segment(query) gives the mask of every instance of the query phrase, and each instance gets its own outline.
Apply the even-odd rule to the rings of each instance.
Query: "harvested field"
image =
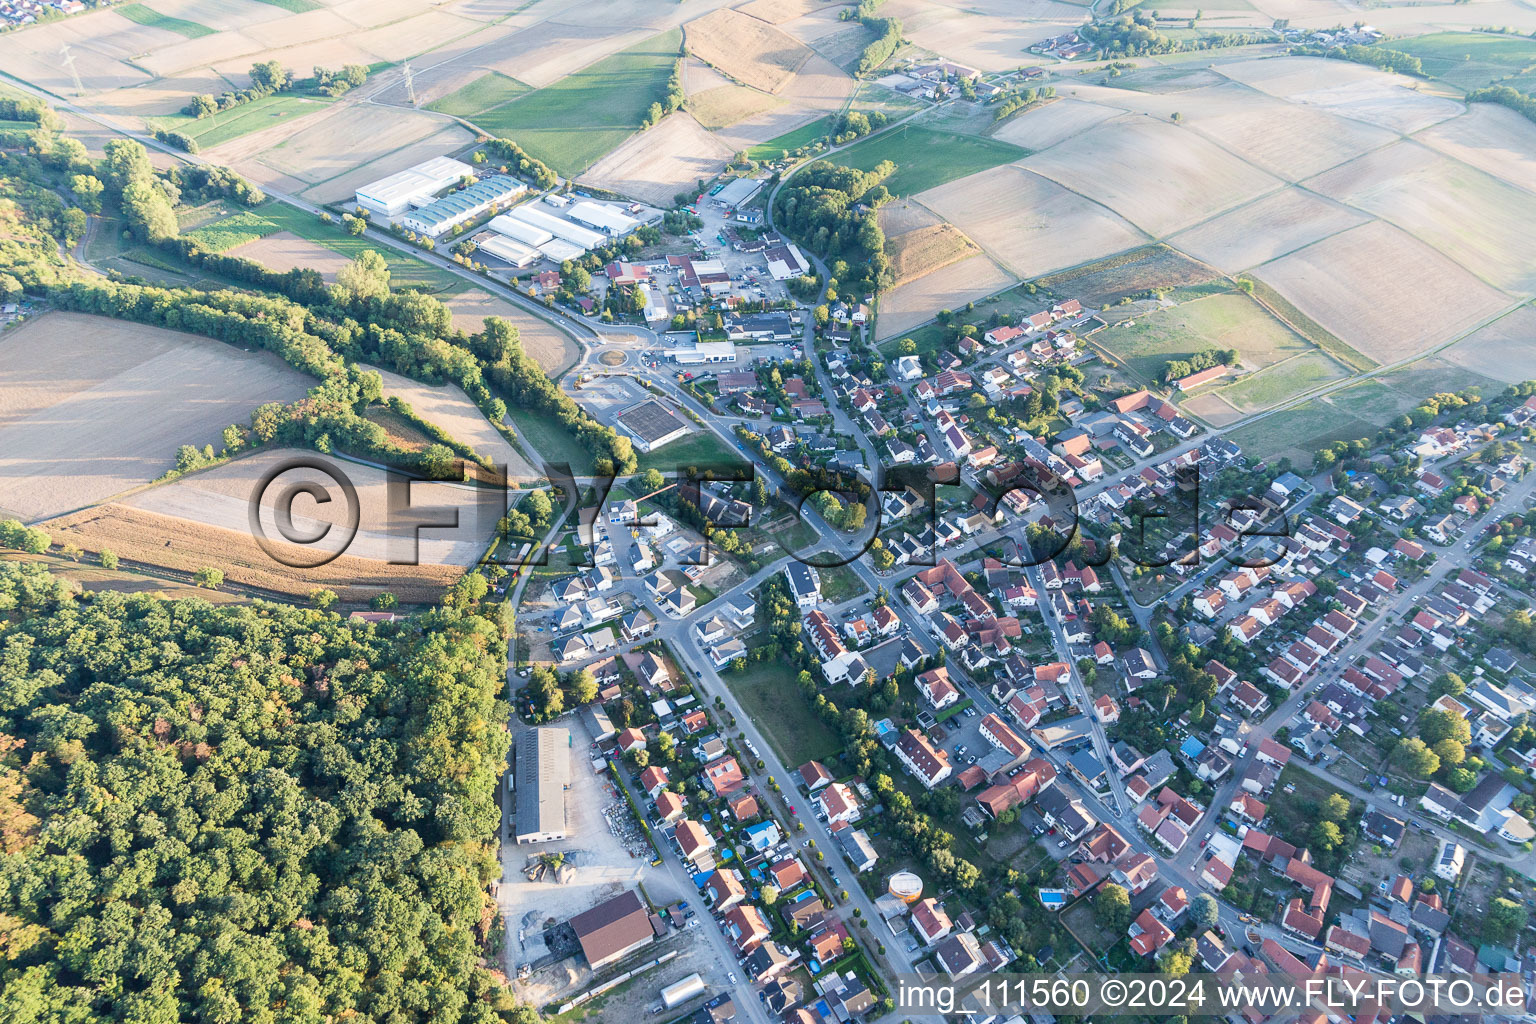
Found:
[[[717,133],[719,140],[734,152],[746,149],[754,160],[777,159],[783,150],[792,150],[825,134],[830,128],[831,118],[817,109],[796,104],[785,104],[766,112],[742,120]],[[792,145],[780,140],[790,140]]]
[[[555,84],[564,78],[608,57],[627,46],[642,40],[650,33],[643,29],[621,32],[616,31],[617,26],[582,26],[566,24],[550,19],[519,30],[507,39],[504,47],[494,55],[502,59],[487,62],[486,66],[539,89]]]
[[[1446,361],[1490,378],[1508,383],[1516,383],[1532,377],[1532,368],[1536,363],[1536,315],[1536,308],[1526,305],[1483,327],[1439,354]]]
[[[473,21],[460,18],[440,9],[428,9],[410,17],[388,24],[377,24],[373,29],[346,36],[350,41],[384,61],[400,61],[449,43],[454,40],[479,31],[483,26]]]
[[[34,26],[23,31],[6,33],[6,46],[0,49],[0,71],[61,96],[75,94],[71,72],[60,63],[60,47],[67,43],[71,48],[75,68],[95,92],[106,92],[140,84],[150,80],[150,73],[126,62],[135,50],[114,45],[118,38],[149,36],[159,45],[182,40],[177,34],[134,26],[109,9],[101,9],[75,17]]]
[[[1388,76],[1382,72],[1364,65],[1307,56],[1276,56],[1233,61],[1218,65],[1217,69],[1223,76],[1278,98],[1291,98],[1320,87],[1330,88]]]
[[[731,79],[697,57],[686,55],[683,59],[681,75],[685,96],[689,97],[721,87],[734,84]]]
[[[952,264],[885,292],[880,296],[877,326],[879,340],[902,335],[913,327],[930,319],[941,308],[954,308],[1017,283],[1016,279],[984,255],[977,255]]]
[[[444,297],[443,301],[453,313],[453,326],[469,333],[481,332],[485,317],[496,316],[510,321],[517,326],[524,350],[551,376],[556,376],[575,363],[580,354],[579,346],[571,337],[544,320],[528,313],[507,301],[478,289],[472,289],[455,295]]]
[[[1115,255],[1091,264],[1043,277],[1037,283],[1057,292],[1078,297],[1085,306],[1102,308],[1126,295],[1162,288],[1172,288],[1207,283],[1215,276],[1209,268],[1164,245],[1158,244]]]
[[[676,193],[692,188],[698,178],[711,178],[723,170],[733,154],[729,147],[707,131],[685,110],[670,115],[652,129],[634,136],[596,163],[583,175],[581,180],[663,207],[669,207]]]
[[[1244,89],[1244,109],[1203,115],[1196,97],[1189,97],[1193,109],[1183,112],[1186,125],[1260,169],[1292,182],[1320,173],[1393,141],[1398,136],[1384,128],[1339,116],[1316,107],[1273,100]]]
[[[334,283],[338,271],[350,262],[344,255],[286,231],[279,231],[227,250],[229,255],[255,260],[274,270],[283,271],[298,268],[316,269],[328,283]]]
[[[1467,113],[1442,122],[1415,135],[1414,140],[1529,191],[1536,192],[1536,125],[1509,109],[1494,104],[1478,103],[1469,105]]]
[[[149,118],[179,118],[179,112],[190,96],[207,93],[216,95],[230,86],[224,79],[211,71],[203,69],[176,76],[146,81],[132,87],[117,90],[92,98],[92,109]]]
[[[1208,391],[1180,401],[1180,409],[1184,413],[1198,418],[1216,429],[1220,429],[1243,418],[1244,414],[1240,412],[1216,393]]]
[[[1516,187],[1416,143],[1403,141],[1358,159],[1308,181],[1309,188],[1375,214],[1434,247],[1487,282],[1513,293],[1529,294],[1536,290],[1536,199]]]
[[[955,181],[917,196],[919,201],[964,231],[1012,273],[1027,278],[1065,267],[1071,267],[1142,244],[1147,237],[1112,211],[1044,177],[1011,163]]]
[[[1400,133],[1410,134],[1435,123],[1458,115],[1465,109],[1461,103],[1445,97],[1428,95],[1393,81],[1374,79],[1334,87],[1303,92],[1292,97],[1295,101],[1320,106],[1341,116],[1378,125]]]
[[[830,6],[827,0],[751,0],[736,7],[737,11],[773,25],[781,24],[812,13]]]
[[[685,24],[685,45],[691,53],[743,84],[771,93],[779,94],[812,55],[812,51],[793,37],[765,22],[730,9],[721,9]]]
[[[1248,269],[1365,222],[1369,218],[1359,211],[1296,187],[1290,187],[1269,195],[1173,236],[1169,243],[1229,274]]]
[[[994,132],[991,137],[1038,152],[1065,141],[1094,127],[1104,121],[1119,116],[1121,112],[1098,104],[1069,99],[1058,99],[1012,117]]]
[[[849,97],[853,95],[858,84],[851,76],[819,54],[813,54],[802,66],[779,95],[788,102],[821,111],[838,111]]]
[[[479,455],[498,465],[506,465],[511,479],[536,486],[540,476],[456,385],[431,386],[378,367],[358,364],[362,369],[378,371],[383,381],[384,398],[394,397],[406,402],[418,417],[436,426],[461,443],[468,445]]]
[[[1279,187],[1279,180],[1247,164],[1194,133],[1170,124],[1133,122],[1103,125],[1021,161],[1022,165],[1112,209],[1134,225],[1155,236],[1170,234]]]
[[[928,228],[945,222],[927,208],[912,200],[893,200],[882,206],[878,213],[878,223],[888,238],[922,228]]]
[[[1242,368],[1254,372],[1289,357],[1313,350],[1307,342],[1284,326],[1247,295],[1235,292],[1208,296],[1138,316],[1094,335],[1091,341],[1123,362],[1146,383],[1163,381],[1167,361],[1187,358],[1207,349],[1237,349]]]
[[[1012,0],[949,5],[927,0],[891,0],[879,13],[902,18],[904,35],[917,45],[949,59],[990,73],[1014,69],[1027,60],[1026,50],[1032,44],[1083,24],[1084,8],[1054,0]]]
[[[1394,362],[1449,339],[1509,305],[1508,299],[1427,245],[1380,221],[1350,229],[1257,268],[1256,274],[1307,315],[1361,353],[1380,362]]]
[[[690,96],[687,101],[687,109],[703,128],[713,131],[723,128],[745,119],[773,109],[783,102],[777,98],[750,88],[733,84],[728,84]]]
[[[266,401],[295,401],[317,382],[268,353],[250,352],[199,336],[83,314],[57,312],[39,316],[0,339],[0,491],[5,509],[29,522],[84,507],[155,479],[174,467],[178,445],[218,443],[225,425],[248,422],[251,411]]]
[[[893,287],[897,287],[953,263],[980,253],[979,249],[961,232],[951,224],[939,224],[928,227],[915,229],[887,239],[886,250],[890,257],[894,274]]]
[[[262,22],[275,20],[285,16],[280,9],[261,3],[251,3],[246,0],[150,0],[148,6],[165,15],[199,22],[217,31],[225,31],[242,28]]]

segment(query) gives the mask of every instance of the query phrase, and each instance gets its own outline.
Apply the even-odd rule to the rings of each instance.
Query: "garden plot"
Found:
[[[930,319],[939,309],[959,307],[1016,283],[1017,279],[984,255],[977,255],[949,265],[882,294],[879,301],[878,331],[880,340],[897,336]]]
[[[1032,171],[1013,163],[969,176],[920,194],[918,200],[958,227],[1016,275],[1027,278],[1056,269],[1075,266],[1143,243],[1147,237],[1114,212]]]
[[[1383,363],[1398,361],[1452,338],[1509,305],[1509,300],[1431,247],[1386,223],[1375,221],[1335,235],[1259,267],[1254,273],[1300,310],[1364,355]]]
[[[685,42],[689,51],[739,82],[769,93],[780,93],[813,54],[809,48],[788,34],[766,23],[733,10],[726,9],[713,12],[685,24]]]
[[[1230,274],[1248,269],[1365,222],[1371,218],[1357,210],[1296,187],[1291,187],[1269,195],[1173,236],[1169,241],[1179,249]]]
[[[697,179],[715,177],[734,155],[731,148],[706,130],[686,111],[677,111],[648,131],[634,135],[613,151],[592,165],[580,180],[663,207],[670,206],[676,193],[693,188]]]
[[[1018,163],[1106,206],[1146,232],[1158,237],[1191,225],[1281,186],[1280,180],[1241,161],[1200,136],[1171,124],[1130,122],[1103,125]]]
[[[1536,290],[1536,197],[1507,183],[1411,141],[1403,141],[1307,181],[1311,189],[1376,214],[1436,248],[1484,280],[1513,293],[1529,294]]]
[[[41,316],[7,333],[0,345],[0,505],[25,520],[55,516],[147,483],[174,467],[179,445],[218,444],[225,425],[248,422],[251,411],[266,401],[295,401],[317,382],[266,352],[251,352],[207,338],[152,326],[58,311]]]
[[[1466,113],[1423,130],[1414,136],[1416,141],[1531,192],[1536,192],[1536,125],[1511,110],[1493,104],[1470,104]]]
[[[1508,383],[1517,383],[1532,377],[1536,361],[1536,309],[1528,305],[1515,310],[1469,335],[1441,353],[1440,357],[1451,363],[1490,378]]]
[[[1049,148],[1089,130],[1104,121],[1120,116],[1121,111],[1090,102],[1063,98],[1032,109],[1009,120],[993,134],[993,138],[1018,145],[1035,152]]]

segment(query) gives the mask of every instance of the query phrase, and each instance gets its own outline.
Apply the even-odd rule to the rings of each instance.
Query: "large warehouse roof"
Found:
[[[451,158],[439,156],[356,188],[356,195],[387,205],[426,198],[475,172],[471,166]]]
[[[614,897],[585,912],[570,919],[569,924],[578,940],[590,965],[596,967],[616,959],[625,952],[654,938],[654,931],[650,921],[648,909],[633,889]]]
[[[724,206],[735,206],[748,201],[756,195],[763,185],[763,180],[744,177],[738,177],[729,182],[717,193],[710,198],[717,203]]]
[[[587,249],[595,248],[604,244],[607,240],[604,234],[580,226],[562,218],[550,214],[531,205],[523,205],[507,214],[513,218],[546,230],[555,236]]]
[[[570,734],[565,728],[542,727],[529,730],[519,735],[516,744],[515,788],[516,800],[515,837],[566,835],[565,792],[569,782]]]
[[[586,200],[574,204],[566,213],[570,218],[580,223],[588,225],[616,236],[632,231],[640,222],[616,209]]]
[[[507,214],[500,214],[486,224],[489,229],[526,245],[536,247],[552,240],[554,236],[548,231],[525,221],[517,219]]]
[[[521,267],[537,261],[542,256],[539,252],[509,237],[498,235],[490,235],[482,240],[477,239],[478,250],[500,259],[514,266]]]

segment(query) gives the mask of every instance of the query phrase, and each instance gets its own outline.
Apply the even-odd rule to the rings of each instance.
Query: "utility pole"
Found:
[[[83,95],[84,91],[83,84],[67,42],[61,44],[60,52],[63,64],[71,74],[77,97]]]
[[[403,73],[405,86],[409,103],[413,107],[418,106],[414,90],[413,73],[408,59],[403,64]]]

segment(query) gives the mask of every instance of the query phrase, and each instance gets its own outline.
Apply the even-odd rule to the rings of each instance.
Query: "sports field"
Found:
[[[553,84],[471,117],[479,126],[497,136],[509,138],[564,176],[577,176],[638,129],[652,102],[663,99],[666,84],[680,53],[681,31],[673,30],[655,36],[600,61]]]
[[[201,148],[206,149],[237,138],[322,109],[334,101],[327,97],[274,94],[201,119],[179,114],[153,120],[156,127],[183,133],[193,138]]]
[[[912,195],[980,171],[1028,156],[1028,151],[1008,143],[908,124],[857,143],[828,158],[840,165],[868,171],[886,159],[895,162],[899,168],[884,184],[893,194]]]
[[[199,23],[162,14],[140,3],[130,3],[117,6],[114,10],[119,14],[139,25],[167,30],[194,39],[214,34],[215,30]]]
[[[472,120],[476,115],[502,105],[529,92],[531,88],[514,79],[496,72],[490,72],[428,105],[428,109]]]

